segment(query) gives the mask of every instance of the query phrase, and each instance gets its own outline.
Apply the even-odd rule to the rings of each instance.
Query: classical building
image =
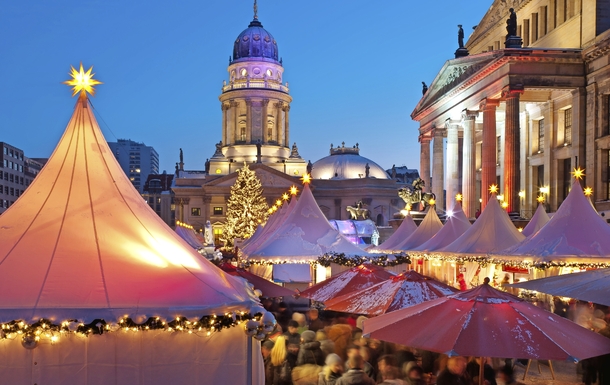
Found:
[[[175,226],[175,211],[174,194],[171,188],[174,176],[174,174],[168,174],[164,172],[163,174],[149,174],[144,184],[143,189],[142,196],[148,204],[167,225],[171,227]]]
[[[576,167],[586,168],[586,176],[583,183],[593,188],[593,199],[598,210],[610,210],[610,179],[608,175],[610,142],[609,128],[610,76],[610,15],[607,1],[595,0],[495,0],[464,46],[461,39],[454,58],[446,62],[412,113],[412,118],[420,123],[419,140],[421,144],[420,173],[439,201],[449,203],[457,193],[462,193],[464,210],[471,217],[487,203],[489,185],[497,184],[509,212],[518,212],[527,217],[535,208],[537,196],[544,195],[550,210],[555,211],[566,197],[570,187],[570,171]]]
[[[233,52],[228,69],[229,80],[224,82],[220,99],[222,114],[221,141],[216,144],[216,152],[206,161],[205,170],[185,170],[183,161],[179,161],[172,188],[175,194],[176,219],[191,224],[199,231],[209,219],[213,227],[215,238],[219,239],[226,216],[226,203],[229,197],[231,188],[237,177],[236,172],[246,161],[261,181],[266,199],[271,204],[294,185],[300,186],[300,178],[309,170],[313,175],[312,192],[328,219],[350,219],[346,206],[355,206],[360,202],[370,213],[371,218],[380,225],[386,225],[395,213],[405,207],[397,192],[402,185],[391,179],[383,169],[371,160],[360,156],[358,145],[332,148],[328,156],[312,164],[302,158],[295,143],[290,143],[290,121],[289,116],[291,99],[287,82],[282,83],[284,70],[275,39],[262,25],[255,13],[253,22],[234,40]]]
[[[149,174],[159,174],[159,156],[155,149],[142,143],[126,139],[118,139],[118,142],[107,142],[110,148],[114,154],[121,167],[136,189],[142,193],[144,184],[147,179]]]

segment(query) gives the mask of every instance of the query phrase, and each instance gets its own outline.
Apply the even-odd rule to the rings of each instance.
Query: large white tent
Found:
[[[394,247],[395,251],[407,251],[417,247],[426,242],[439,232],[443,226],[433,206],[431,206],[418,228],[407,238]]]
[[[377,246],[370,246],[366,249],[372,252],[376,252],[389,251],[394,250],[397,245],[409,237],[417,228],[417,227],[411,215],[405,216],[400,225],[392,235],[385,241],[381,244]]]
[[[248,255],[248,253],[257,249],[261,244],[267,240],[270,235],[274,233],[283,222],[286,217],[293,211],[297,201],[297,196],[293,196],[288,204],[284,204],[280,209],[270,216],[267,222],[264,226],[259,226],[251,238],[245,241],[241,249],[242,254]]]
[[[522,234],[527,237],[535,233],[543,227],[550,219],[544,208],[544,204],[539,204],[537,209],[527,225],[523,229]]]
[[[197,237],[194,230],[193,230],[192,226],[186,224],[181,222],[177,222],[175,228],[175,232],[186,242],[192,247],[196,250],[201,249],[203,245],[201,241]]]
[[[409,253],[413,255],[421,254],[418,251],[422,254],[440,249],[448,245],[454,241],[467,231],[471,227],[471,223],[465,215],[460,204],[456,203],[450,213],[447,213],[448,217],[445,224],[443,226],[434,236],[424,243],[419,246],[412,249],[413,253]]]
[[[537,232],[519,244],[499,252],[497,258],[517,262],[526,262],[536,264],[551,264],[556,263],[561,266],[570,265],[579,266],[591,264],[610,264],[610,226],[600,217],[584,194],[580,183],[575,179],[569,194],[552,218]]]
[[[244,282],[221,271],[203,258],[173,231],[153,212],[128,180],[105,141],[83,90],[80,96],[71,119],[59,143],[44,168],[23,195],[0,218],[0,323],[8,328],[0,331],[0,374],[3,383],[15,385],[39,383],[52,384],[158,384],[179,383],[202,384],[235,383],[264,383],[259,346],[245,335],[243,327],[232,327],[215,332],[223,326],[230,326],[244,312],[250,312],[256,304]],[[22,347],[22,336],[39,339],[37,348],[29,350]],[[206,319],[200,330],[192,323]],[[23,339],[24,345],[32,347],[32,340]],[[188,329],[195,335],[178,331]],[[147,327],[140,327],[147,320]]]

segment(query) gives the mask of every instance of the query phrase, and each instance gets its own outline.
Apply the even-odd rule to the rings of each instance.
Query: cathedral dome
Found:
[[[369,159],[359,155],[359,149],[357,146],[350,148],[342,146],[335,149],[331,148],[331,155],[323,158],[312,164],[312,179],[332,179],[336,180],[365,178],[367,163],[369,168],[369,178],[384,179],[391,179],[383,168],[373,161]]]
[[[271,34],[265,30],[259,20],[255,18],[244,31],[242,31],[235,41],[233,52],[233,62],[238,61],[246,61],[251,59],[260,60],[269,60],[278,62],[278,48],[277,43]]]

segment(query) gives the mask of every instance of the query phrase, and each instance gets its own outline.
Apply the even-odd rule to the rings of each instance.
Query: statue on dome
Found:
[[[458,44],[459,48],[464,48],[464,32],[462,26],[463,25],[458,25]]]
[[[209,159],[206,159],[205,164],[205,170],[206,174],[209,174],[210,167],[210,163]]]
[[[309,159],[306,169],[307,173],[311,175],[313,167],[313,165]]]
[[[181,163],[185,162],[184,161],[183,156],[183,152],[182,148],[180,148],[179,153],[180,164]]]
[[[405,203],[405,208],[409,206],[414,207],[420,203],[424,205],[424,209],[427,206],[431,206],[431,201],[435,201],[436,197],[434,193],[428,193],[422,191],[425,186],[425,181],[420,178],[416,178],[412,183],[411,187],[407,186],[398,190],[398,194],[400,198],[402,198]]]
[[[516,13],[513,8],[510,8],[509,11],[510,12],[509,17],[506,22],[507,38],[511,36],[517,36],[517,18]]]
[[[394,181],[396,178],[396,168],[394,163],[391,170],[391,176]]]
[[[350,216],[352,220],[357,220],[361,215],[364,220],[369,219],[370,219],[371,214],[369,209],[364,208],[364,205],[362,201],[358,201],[355,205],[356,206],[347,206],[346,209],[350,215]]]
[[[292,146],[290,156],[288,157],[293,158],[300,158],[299,151],[298,153],[298,148],[295,141]]]
[[[365,166],[365,177],[368,178],[369,178],[370,171],[370,167],[368,161]]]
[[[213,156],[214,157],[221,157],[223,156],[222,149],[222,141],[220,141],[215,145],[216,149],[215,152]]]

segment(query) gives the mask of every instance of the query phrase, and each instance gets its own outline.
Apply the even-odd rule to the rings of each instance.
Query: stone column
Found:
[[[271,138],[269,138],[268,133],[268,109],[269,99],[263,99],[262,104],[262,120],[261,124],[262,128],[263,143],[268,143],[269,140],[276,140],[277,138],[272,134]]]
[[[284,112],[285,110],[285,121],[284,134],[284,138],[285,146],[290,146],[289,133],[289,117],[290,105],[285,105]]]
[[[273,105],[276,107],[276,122],[275,120],[276,128],[276,133],[278,137],[278,141],[282,147],[283,144],[284,146],[284,139],[282,121],[282,108],[283,104],[282,102],[278,102]]]
[[[246,117],[246,143],[250,144],[252,141],[252,131],[253,127],[252,120],[252,103],[251,99],[247,99],[245,100],[247,108]]]
[[[444,130],[438,127],[434,129],[433,158],[432,192],[436,195],[436,206],[440,209],[444,209],[443,203],[444,197],[444,165],[443,142]]]
[[[477,206],[476,187],[476,158],[475,135],[475,120],[478,115],[478,111],[472,111],[465,109],[462,113],[463,141],[462,187],[462,196],[463,194],[462,207],[465,214],[468,218],[474,218]]]
[[[418,141],[421,143],[420,158],[420,178],[424,181],[429,190],[430,184],[430,139],[431,138],[420,136]]]
[[[228,144],[229,142],[228,137],[229,139],[229,131],[227,121],[228,123],[227,116],[227,112],[230,104],[224,103],[221,104],[222,116],[222,137],[223,143]]]
[[[483,124],[482,147],[482,159],[481,190],[482,200],[481,209],[484,210],[489,198],[489,188],[492,184],[496,184],[496,112],[496,108],[499,104],[499,100],[487,98],[481,101],[480,108],[483,112]]]
[[[507,212],[519,212],[520,199],[518,195],[520,188],[520,122],[519,99],[523,89],[517,89],[506,87],[501,94],[506,101],[505,118],[505,137],[504,160],[504,187],[502,192],[504,196],[504,201],[508,203]]]
[[[446,195],[447,199],[446,206],[448,209],[453,207],[456,194],[460,191],[459,180],[459,170],[458,133],[458,123],[447,121],[446,125],[447,135],[447,172],[446,170],[447,178]]]

